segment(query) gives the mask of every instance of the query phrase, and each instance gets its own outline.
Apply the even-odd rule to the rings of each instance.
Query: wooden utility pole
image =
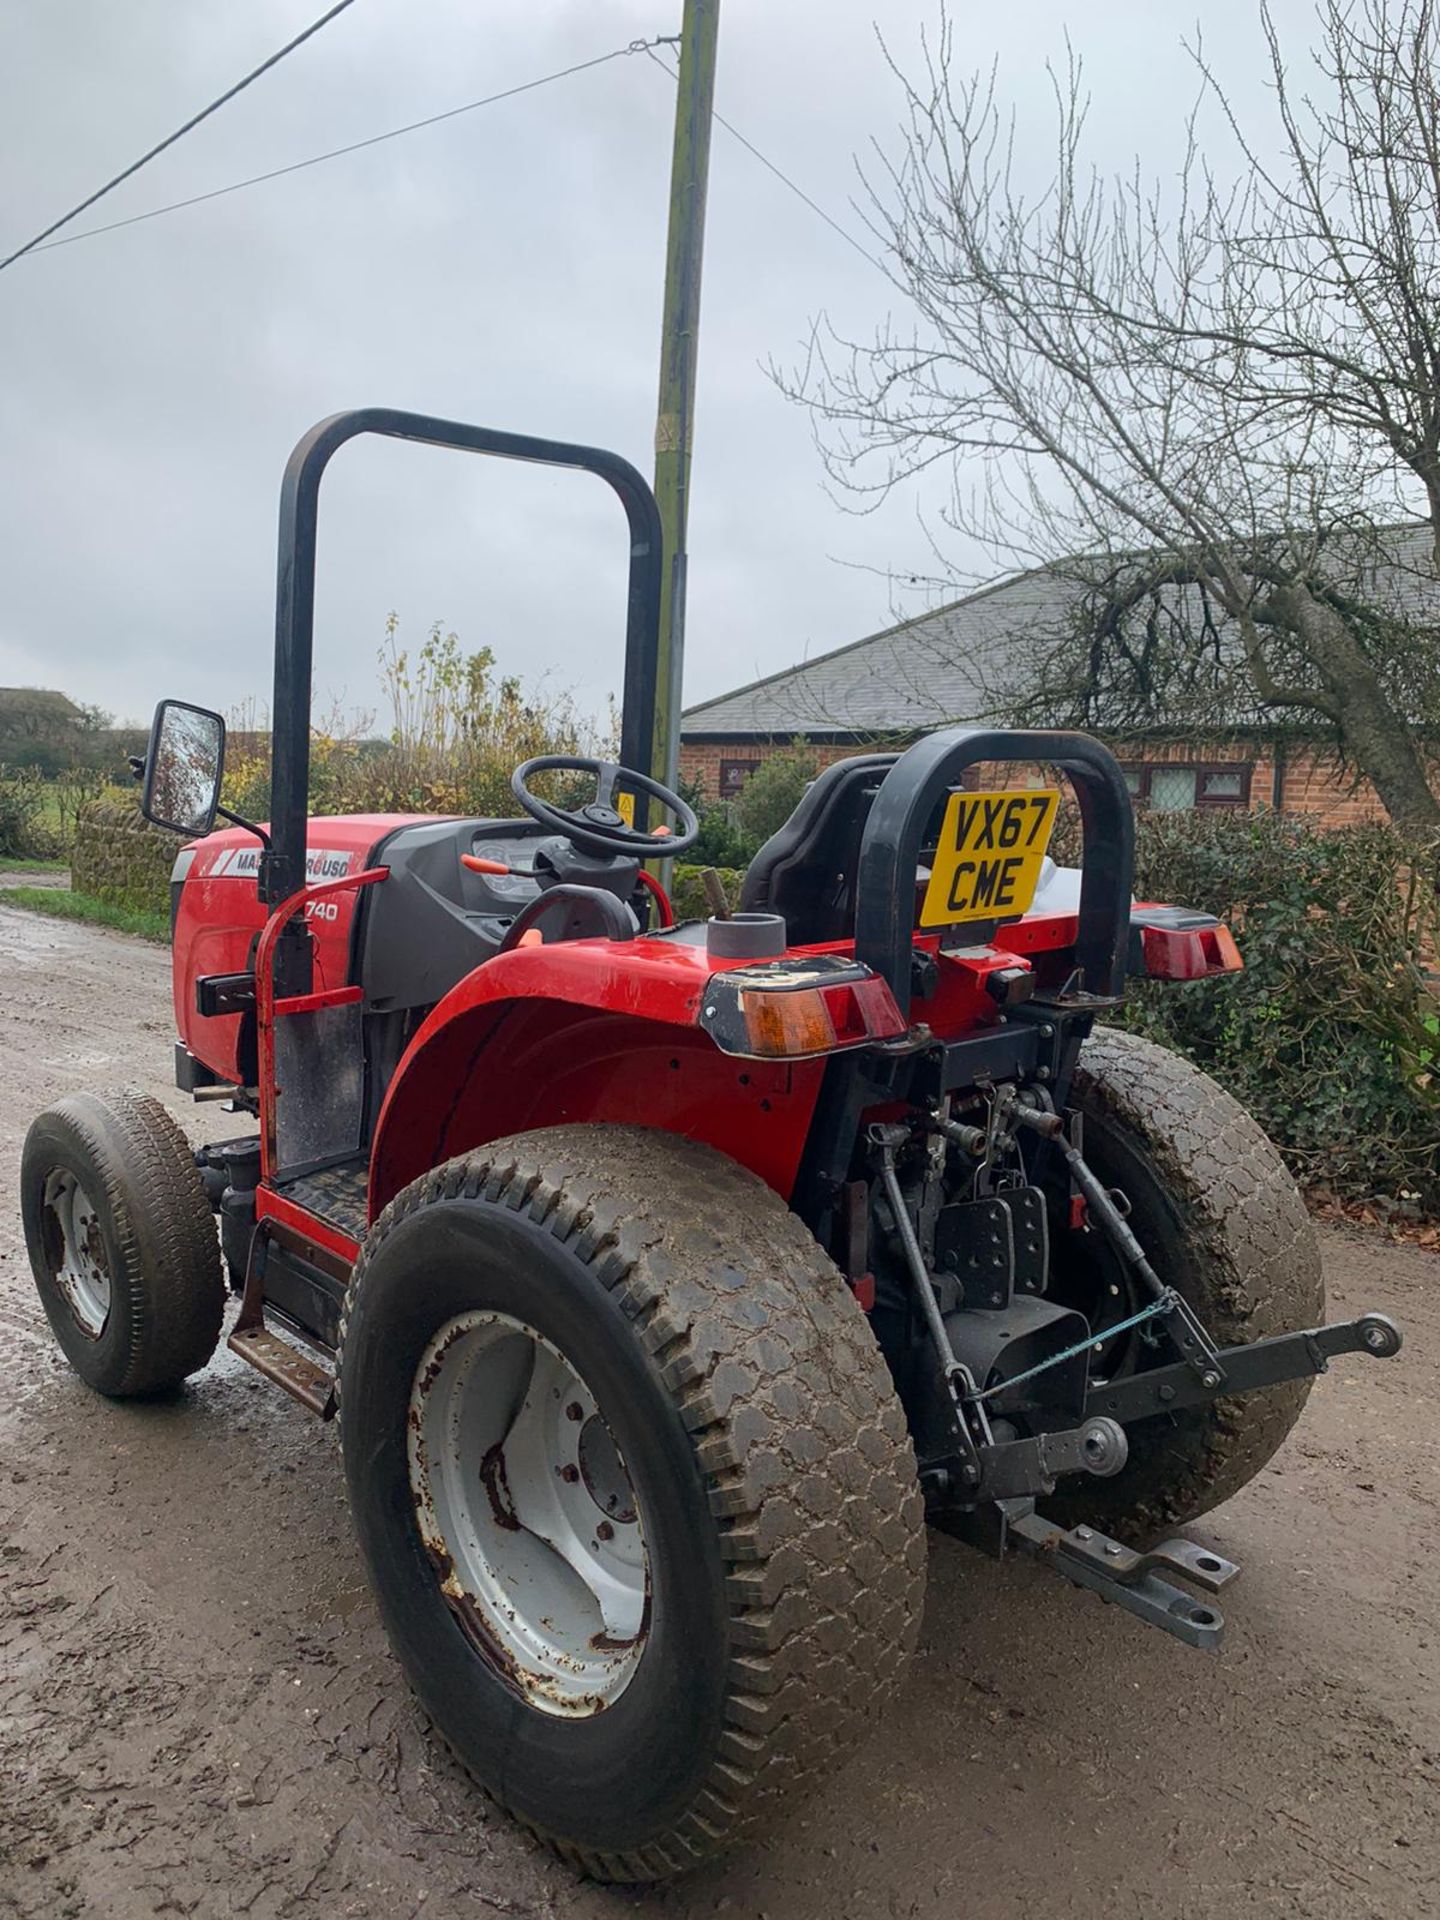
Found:
[[[661,643],[650,773],[673,788],[677,776],[684,647],[687,519],[694,413],[704,225],[720,0],[684,0],[673,150],[655,459],[655,488],[664,534],[665,569],[661,611]]]

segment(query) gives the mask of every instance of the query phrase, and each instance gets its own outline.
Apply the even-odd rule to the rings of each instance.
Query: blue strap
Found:
[[[1092,1333],[1083,1340],[1021,1373],[972,1396],[972,1403],[982,1403],[1090,1350],[1102,1341],[1111,1339],[1133,1329],[1155,1317],[1172,1311],[1177,1301],[1174,1289],[1167,1289],[1165,1294],[1122,1322],[1099,1333]]]

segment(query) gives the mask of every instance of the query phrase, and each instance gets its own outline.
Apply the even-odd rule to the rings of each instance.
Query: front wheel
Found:
[[[113,1397],[140,1396],[173,1387],[207,1364],[219,1339],[225,1296],[216,1227],[191,1150],[176,1122],[154,1097],[124,1088],[110,1095],[76,1094],[38,1115],[28,1131],[22,1155],[20,1197],[27,1247],[39,1294],[57,1340],[77,1372],[95,1390]]]
[[[500,1803],[588,1873],[625,1882],[674,1873],[740,1838],[799,1787],[843,1758],[898,1681],[918,1631],[924,1580],[923,1518],[903,1416],[864,1318],[840,1275],[772,1190],[715,1152],[660,1132],[579,1125],[523,1135],[449,1162],[402,1193],[373,1229],[352,1282],[342,1333],[338,1400],[347,1485],[360,1543],[390,1636],[408,1677],[443,1736]]]

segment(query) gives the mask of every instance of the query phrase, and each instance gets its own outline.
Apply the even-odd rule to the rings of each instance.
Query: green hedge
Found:
[[[678,920],[703,920],[710,917],[710,909],[701,878],[704,868],[676,863],[670,895]],[[744,870],[735,868],[715,868],[724,886],[732,909],[739,907]]]
[[[46,784],[34,769],[18,769],[0,765],[0,858],[19,860],[51,858],[58,852],[57,838],[46,819]]]
[[[1409,839],[1385,825],[1326,832],[1267,812],[1237,815],[1204,812],[1143,815],[1138,822],[1137,895],[1214,912],[1232,925],[1246,965],[1240,974],[1187,986],[1136,984],[1123,1021],[1194,1059],[1256,1115],[1307,1184],[1404,1214],[1440,1213],[1440,1005],[1433,971],[1440,942],[1436,887],[1440,874],[1440,844]]]
[[[98,800],[83,806],[78,813],[71,859],[72,886],[75,892],[127,911],[146,914],[168,913],[170,875],[182,841],[173,833],[149,824],[134,805],[122,801]]]

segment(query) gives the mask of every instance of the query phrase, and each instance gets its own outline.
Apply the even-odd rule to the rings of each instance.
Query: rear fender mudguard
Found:
[[[433,1167],[491,1139],[548,1125],[600,1122],[646,1125],[714,1145],[789,1198],[818,1097],[825,1061],[762,1062],[723,1055],[697,1024],[703,988],[712,968],[702,951],[649,941],[615,943],[597,940],[556,943],[502,954],[475,971],[438,1004],[410,1044],[385,1095],[371,1157],[368,1212],[372,1221],[397,1192]]]

